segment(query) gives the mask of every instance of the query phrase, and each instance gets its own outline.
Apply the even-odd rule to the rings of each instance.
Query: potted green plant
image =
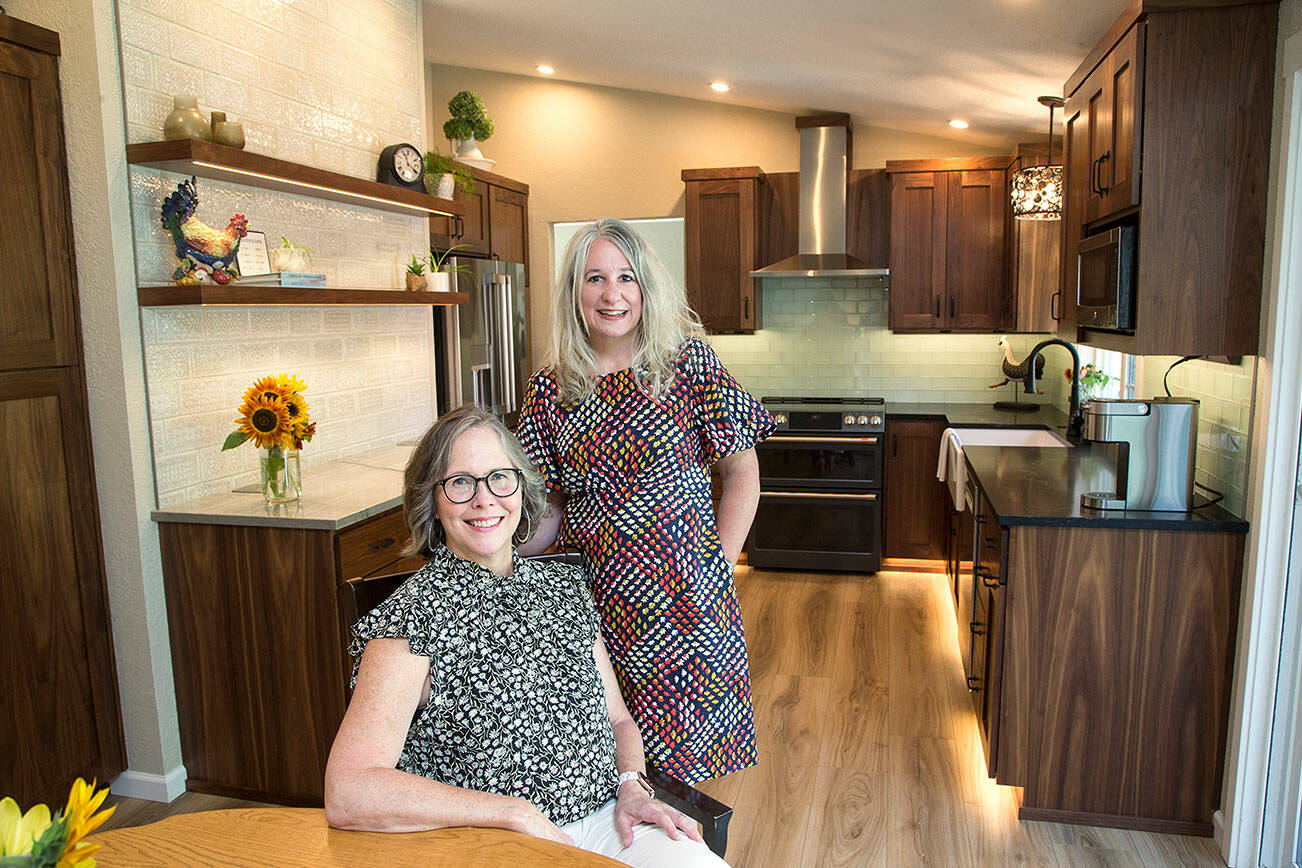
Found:
[[[302,245],[292,244],[286,237],[281,235],[282,246],[269,250],[269,259],[273,272],[282,272],[305,273],[311,271],[311,256],[315,253],[312,248]]]
[[[456,162],[452,155],[444,155],[436,148],[425,153],[423,159],[424,181],[427,192],[445,199],[453,198],[453,186],[461,189],[465,194],[473,194],[477,188],[475,180],[465,166]]]
[[[460,91],[447,104],[451,116],[443,126],[444,135],[452,141],[456,157],[484,159],[477,144],[491,137],[494,131],[493,123],[486,113],[486,109],[482,100],[478,95],[470,91]]]
[[[428,287],[428,280],[425,275],[426,263],[424,259],[413,254],[406,268],[406,286],[409,291],[425,291]]]
[[[470,246],[466,244],[457,244],[448,248],[441,253],[435,248],[431,247],[427,260],[429,271],[429,280],[431,291],[452,291],[455,285],[454,275],[461,274],[474,276],[474,271],[468,267],[463,265],[448,267],[448,263],[452,253],[457,249]]]

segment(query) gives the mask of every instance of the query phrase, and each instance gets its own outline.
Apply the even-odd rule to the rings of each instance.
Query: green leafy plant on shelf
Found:
[[[445,268],[454,250],[470,246],[466,244],[457,244],[448,248],[441,253],[435,248],[431,246],[427,261],[430,273],[444,272],[450,274],[455,274],[473,276],[475,272],[469,266],[459,265],[449,268]]]
[[[425,152],[423,159],[423,170],[425,175],[439,177],[445,174],[451,174],[457,187],[467,194],[472,194],[476,192],[477,186],[467,167],[455,161],[452,155],[444,155],[437,149]]]
[[[426,260],[413,254],[405,269],[407,273],[415,276],[419,276],[425,274],[426,264]]]
[[[453,140],[466,140],[471,138],[481,142],[491,137],[494,131],[494,124],[487,115],[483,100],[472,91],[460,91],[447,104],[451,116],[442,127],[446,137]]]

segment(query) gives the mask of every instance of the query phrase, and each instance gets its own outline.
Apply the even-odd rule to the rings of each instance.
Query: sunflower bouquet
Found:
[[[263,494],[269,502],[282,502],[297,500],[301,492],[298,452],[315,435],[316,423],[311,421],[308,405],[301,394],[307,387],[297,376],[284,373],[260,377],[244,394],[237,411],[237,429],[229,434],[222,447],[223,452],[251,440],[259,449]]]
[[[46,805],[38,804],[23,814],[13,798],[0,799],[0,866],[20,866],[28,868],[91,868],[96,864],[93,856],[100,846],[82,840],[111,816],[116,806],[97,811],[109,792],[107,787],[95,793],[96,782],[87,783],[79,777],[72,787],[64,811],[53,816]]]

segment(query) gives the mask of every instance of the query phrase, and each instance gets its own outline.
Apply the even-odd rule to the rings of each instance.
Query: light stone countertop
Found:
[[[230,492],[208,496],[152,511],[154,522],[170,522],[290,528],[337,531],[402,504],[403,473],[414,443],[382,447],[329,463],[303,468],[303,494],[299,502],[286,504],[269,504],[264,501],[260,492]]]

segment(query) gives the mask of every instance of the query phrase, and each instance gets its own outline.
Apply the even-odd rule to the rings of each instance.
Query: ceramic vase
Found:
[[[170,140],[189,138],[203,140],[211,140],[212,132],[208,121],[198,109],[196,97],[188,95],[178,95],[173,98],[174,109],[166,117],[163,124],[163,134],[165,139]]]
[[[427,192],[439,198],[452,199],[455,191],[455,180],[452,173],[444,173],[437,175],[425,174],[425,185]]]
[[[267,503],[285,503],[299,500],[301,496],[301,479],[300,456],[298,450],[287,450],[280,446],[259,448],[260,475],[262,492]]]
[[[243,149],[245,145],[245,137],[242,123],[227,121],[218,121],[212,125],[212,139],[215,143],[238,149]]]
[[[429,275],[429,291],[448,292],[454,290],[453,279],[453,275],[447,272],[438,271]]]
[[[453,140],[454,155],[458,158],[463,158],[484,159],[483,155],[477,145],[475,137],[471,137],[463,140]]]

